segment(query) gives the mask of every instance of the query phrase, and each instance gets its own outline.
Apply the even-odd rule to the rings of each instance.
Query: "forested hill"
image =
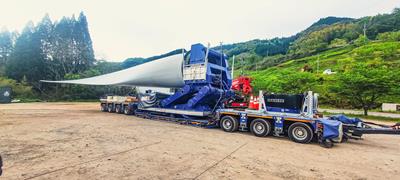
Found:
[[[348,22],[355,19],[347,18],[331,17],[327,17],[321,19],[313,24],[308,28],[296,34],[289,37],[276,38],[268,39],[260,40],[262,39],[257,39],[245,42],[235,43],[233,44],[223,45],[223,49],[228,56],[238,55],[244,53],[249,53],[254,54],[260,56],[269,56],[279,54],[285,54],[288,52],[290,45],[300,37],[312,32],[320,29],[327,26],[337,23],[341,23]],[[220,47],[215,47],[215,49],[220,49]]]
[[[268,40],[263,40],[257,39],[245,42],[223,45],[223,49],[226,54],[230,56],[248,52],[254,53],[261,56],[283,54],[287,52],[290,45],[294,41],[303,34],[307,33],[322,27],[334,24],[334,23],[350,21],[354,19],[349,18],[327,17],[328,18],[323,18],[313,24],[305,30],[297,34],[290,37],[279,38],[275,38]],[[147,58],[138,57],[132,58],[128,58],[122,62],[122,67],[126,68],[134,66],[157,59],[171,55],[181,53],[182,49],[178,49],[161,55],[159,55]],[[218,50],[222,47],[214,47],[214,49]]]
[[[82,11],[78,16],[64,17],[57,21],[52,22],[48,15],[44,16],[41,21],[36,24],[29,22],[21,32],[11,32],[6,29],[2,29],[0,33],[0,86],[11,86],[13,90],[13,98],[26,100],[39,99],[94,99],[107,92],[116,92],[124,89],[117,87],[95,87],[73,86],[41,84],[38,80],[47,79],[53,80],[72,79],[94,76],[122,69],[119,63],[112,63],[95,59],[91,38],[88,27],[88,21]]]
[[[363,108],[367,111],[369,109],[379,107],[381,103],[386,102],[400,103],[400,9],[396,9],[391,13],[357,19],[337,18],[330,17],[322,19],[297,35],[287,38],[277,38],[270,40],[256,40],[227,46],[227,54],[236,56],[236,76],[243,72],[253,78],[253,85],[256,90],[261,89],[268,92],[283,93],[300,93],[311,90],[320,94],[321,104],[345,108]]]
[[[289,59],[305,57],[316,54],[323,51],[349,44],[351,44],[364,33],[364,27],[365,27],[367,39],[375,40],[380,33],[396,31],[400,30],[400,10],[395,8],[391,14],[384,14],[356,19],[331,17],[323,18],[306,29],[290,37],[278,38],[259,40],[259,39],[246,42],[232,44],[223,46],[226,54],[231,57],[236,54],[237,59],[243,59],[239,65],[241,67],[248,70],[263,69],[277,65]]]
[[[146,58],[137,57],[133,58],[129,58],[123,61],[121,65],[123,69],[135,66],[141,64],[149,62],[155,60],[163,58],[169,56],[179,54],[186,51],[183,49],[177,49],[170,52],[163,54]]]
[[[224,52],[230,57],[236,55],[238,59],[243,59],[243,64],[239,64],[239,66],[246,66],[245,69],[255,69],[257,64],[253,63],[258,61],[257,68],[264,69],[278,64],[288,59],[304,57],[327,50],[336,46],[339,46],[344,43],[350,43],[359,37],[360,34],[363,34],[364,24],[367,28],[367,36],[372,39],[376,38],[377,34],[384,32],[397,31],[399,22],[399,10],[395,9],[392,14],[385,14],[357,19],[342,17],[330,17],[322,18],[313,24],[308,28],[296,34],[289,37],[278,37],[270,39],[256,39],[244,42],[223,45]],[[129,67],[153,60],[150,58],[138,58],[128,58],[123,62],[124,68]],[[221,47],[214,47],[218,51]],[[170,53],[179,52],[179,49]]]

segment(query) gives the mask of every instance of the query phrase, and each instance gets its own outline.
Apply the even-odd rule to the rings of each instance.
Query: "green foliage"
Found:
[[[400,31],[400,12],[397,8],[391,14],[381,14],[376,16],[366,17],[358,19],[330,17],[323,18],[318,21],[305,30],[287,38],[275,38],[268,40],[254,40],[236,44],[224,45],[224,51],[229,56],[235,55],[240,56],[244,54],[247,57],[252,58],[258,55],[259,59],[256,64],[251,62],[252,59],[245,59],[243,65],[238,67],[239,68],[243,67],[246,70],[259,70],[271,67],[284,62],[290,59],[296,59],[314,55],[324,51],[336,48],[342,48],[345,46],[354,44],[357,46],[361,46],[367,44],[368,40],[360,35],[363,34],[364,24],[366,28],[366,37],[371,40],[375,40],[379,34],[388,32],[388,34],[380,35],[385,41],[398,39],[396,33],[390,33],[391,31]],[[270,57],[276,55],[281,57]]]
[[[39,80],[45,79],[60,80],[65,77],[70,78],[69,75],[73,75],[83,73],[95,65],[95,61],[91,38],[89,33],[87,20],[84,14],[81,12],[77,20],[73,15],[71,18],[63,17],[59,22],[53,23],[47,14],[36,26],[30,21],[19,36],[15,35],[18,33],[10,33],[7,31],[0,32],[0,75],[2,74],[1,69],[5,67],[5,75],[19,83],[25,82],[31,88],[35,95],[40,95],[45,98],[61,97],[60,94],[67,93],[66,90],[58,87],[39,83]],[[87,97],[86,94],[78,97],[81,98]],[[99,62],[100,66],[105,63]],[[99,75],[98,71],[96,74]]]
[[[311,28],[314,27],[328,26],[334,24],[338,23],[345,22],[353,21],[355,19],[343,17],[338,17],[328,16],[330,17],[322,18],[321,19],[310,26]]]
[[[93,66],[95,60],[86,18],[81,12],[78,19],[63,17],[58,23],[52,23],[47,14],[36,26],[31,22],[26,25],[20,36],[17,37],[14,46],[7,63],[6,72],[7,76],[20,82],[23,77],[27,78],[28,83],[36,89],[40,88],[38,81],[42,79],[54,79],[58,80],[63,78],[65,74],[82,72]]]
[[[315,90],[315,86],[319,81],[317,77],[311,73],[307,72],[299,72],[286,69],[282,70],[275,69],[277,70],[265,77],[265,72],[257,73],[252,73],[250,77],[254,78],[253,84],[256,90],[265,90],[269,92],[280,93],[289,93],[296,94],[305,92],[311,90]]]
[[[369,39],[376,39],[376,36],[381,33],[393,31],[399,31],[400,29],[400,12],[397,7],[396,9],[394,9],[392,13],[388,14],[380,14],[375,16],[367,17],[362,18],[358,20],[357,25],[360,30],[362,30],[365,24],[367,29],[366,34]]]
[[[332,91],[340,97],[346,98],[351,102],[354,107],[363,108],[366,116],[368,110],[376,106],[377,101],[382,97],[393,93],[394,87],[400,86],[400,82],[398,76],[400,76],[399,71],[392,72],[392,70],[387,67],[380,62],[374,62],[369,64],[363,63],[359,63],[353,64],[347,71],[338,74],[337,81],[335,84],[331,85]]]
[[[229,56],[238,55],[244,53],[251,53],[258,56],[270,56],[280,54],[286,54],[287,50],[288,50],[290,45],[297,37],[297,35],[294,36],[281,38],[277,38],[261,40],[257,39],[245,42],[233,44],[225,45],[223,45],[224,54],[225,53]],[[220,50],[220,47],[215,47],[212,49]]]
[[[369,40],[366,36],[362,35],[360,35],[354,42],[355,45],[358,46],[362,46],[367,44]]]
[[[123,69],[124,69],[138,65],[155,60],[163,58],[169,56],[179,54],[181,54],[183,50],[185,53],[185,50],[183,49],[177,49],[170,52],[163,54],[155,56],[154,56],[147,58],[139,58],[137,57],[133,58],[129,58],[124,61],[123,61],[121,65]]]
[[[39,80],[44,77],[46,70],[45,62],[43,56],[44,56],[41,49],[40,42],[39,34],[35,33],[35,28],[32,22],[27,24],[22,33],[16,40],[14,49],[10,56],[9,62],[7,64],[6,68],[6,72],[7,76],[18,81],[20,81],[25,77],[30,85],[37,85]]]
[[[14,47],[13,48],[15,36],[18,34],[16,33],[12,33],[5,29],[2,29],[0,33],[0,76],[4,76],[5,74],[6,64],[8,63],[9,59]]]
[[[329,46],[336,38],[336,42],[332,43],[337,43],[338,39],[341,39],[345,41],[349,41],[353,39],[357,36],[357,32],[356,25],[352,23],[340,23],[338,24],[334,24],[330,26],[325,27],[319,30],[311,32],[303,36],[296,40],[290,48],[289,52],[291,57],[295,58],[307,56],[326,50],[330,47]]]
[[[11,98],[20,99],[25,99],[34,98],[35,96],[35,94],[31,86],[28,85],[26,81],[26,78],[22,78],[24,79],[19,83],[15,80],[6,78],[7,77],[0,76],[0,87],[3,86],[7,86],[11,87],[13,92],[13,97]]]
[[[335,48],[342,47],[347,45],[347,40],[345,39],[336,38],[330,42],[329,48]]]
[[[400,31],[395,31],[397,32],[387,32],[379,34],[378,33],[377,39],[383,41],[400,41]]]
[[[353,86],[344,80],[353,80],[362,85],[367,82],[371,84],[377,83],[375,87],[363,87],[379,94],[379,96],[374,98],[374,102],[371,107],[378,105],[382,102],[389,102],[400,103],[400,73],[400,42],[370,42],[359,47],[353,46],[346,46],[329,50],[316,55],[297,59],[292,59],[273,67],[257,71],[245,71],[245,73],[250,75],[254,79],[253,84],[256,90],[262,90],[270,92],[283,93],[302,93],[306,91],[311,90],[320,94],[320,103],[342,108],[357,107],[363,106],[360,102],[356,101],[352,97],[343,95],[339,90],[344,89],[349,90],[348,92],[356,92],[353,88],[349,91],[350,87],[343,87],[346,85]],[[321,73],[326,69],[331,69],[337,74],[327,75]],[[302,72],[305,66],[313,70],[309,72]],[[385,85],[390,88],[373,89]],[[354,76],[365,77],[359,79]],[[335,92],[333,87],[337,87]],[[319,66],[319,72],[316,71]],[[361,73],[369,73],[364,75]],[[381,93],[384,89],[385,93]]]

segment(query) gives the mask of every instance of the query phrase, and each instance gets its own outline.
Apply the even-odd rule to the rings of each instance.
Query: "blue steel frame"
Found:
[[[215,111],[215,110],[223,107],[223,102],[234,94],[231,90],[232,78],[228,67],[227,56],[219,52],[212,49],[208,49],[201,44],[195,44],[191,46],[190,56],[187,62],[185,62],[184,68],[188,68],[192,65],[204,64],[206,69],[206,74],[205,79],[184,80],[185,86],[169,97],[161,101],[160,107],[167,108],[196,111]]]

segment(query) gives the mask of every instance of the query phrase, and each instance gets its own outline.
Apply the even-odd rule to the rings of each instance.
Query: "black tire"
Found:
[[[125,107],[122,103],[120,106],[120,111],[119,112],[120,114],[124,114],[124,109],[126,106]]]
[[[270,122],[263,119],[255,119],[251,122],[250,127],[250,132],[254,134],[255,136],[262,137],[266,136],[270,134],[272,130],[272,127]]]
[[[115,105],[115,112],[120,114],[120,113],[124,112],[123,111],[121,107],[121,105],[117,104],[119,105]]]
[[[108,108],[106,104],[104,103],[102,104],[101,105],[101,111],[103,112],[107,112],[108,110]]]
[[[220,121],[220,125],[221,129],[227,132],[234,132],[238,130],[238,123],[237,119],[231,116],[224,116]]]
[[[129,115],[133,114],[132,110],[129,110],[131,109],[127,107],[129,106],[124,106],[123,110],[124,108],[124,111],[123,111],[125,115]]]
[[[114,112],[113,105],[114,104],[108,104],[108,112],[110,113]]]
[[[314,135],[312,130],[310,126],[304,123],[298,122],[296,122],[289,126],[288,131],[288,135],[291,140],[298,143],[308,143],[312,140]]]

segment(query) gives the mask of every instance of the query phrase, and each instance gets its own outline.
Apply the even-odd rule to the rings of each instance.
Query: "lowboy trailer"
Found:
[[[318,95],[312,92],[300,95],[287,95],[263,94],[260,90],[259,106],[259,110],[228,108],[222,108],[218,109],[213,113],[208,113],[185,110],[177,110],[165,108],[153,107],[144,107],[140,105],[140,97],[138,101],[127,103],[123,108],[126,115],[135,115],[139,117],[148,119],[173,121],[182,124],[213,128],[220,128],[226,132],[245,131],[249,131],[254,135],[259,137],[274,136],[282,137],[287,135],[291,141],[298,143],[305,143],[316,142],[325,147],[332,147],[334,143],[339,143],[347,141],[349,139],[361,139],[363,134],[395,134],[400,135],[400,123],[390,126],[363,121],[357,118],[351,118],[341,115],[326,117],[317,112],[318,104]],[[101,106],[103,111],[104,104],[103,102]]]
[[[239,108],[229,106],[229,102],[239,102],[234,98],[235,94],[233,90],[231,74],[224,54],[199,44],[194,44],[188,52],[181,54],[184,61],[181,68],[183,84],[180,88],[171,89],[172,94],[165,94],[154,92],[150,89],[143,92],[139,92],[137,98],[130,99],[121,97],[111,97],[101,100],[101,111],[116,112],[123,112],[128,115],[135,115],[142,118],[173,121],[183,124],[205,127],[218,127],[227,132],[244,131],[249,131],[256,136],[262,137],[270,135],[279,136],[287,136],[293,141],[299,143],[309,143],[313,141],[317,142],[324,147],[332,147],[334,142],[343,142],[349,139],[360,139],[363,134],[400,134],[399,125],[387,126],[381,125],[373,129],[372,124],[358,119],[353,119],[341,116],[324,117],[317,111],[318,105],[318,94],[310,92],[298,95],[272,94],[265,94],[260,90],[258,98],[258,108]],[[237,90],[243,90],[239,82]],[[143,81],[149,81],[150,86],[152,81],[144,78]],[[141,82],[140,78],[135,80]]]

